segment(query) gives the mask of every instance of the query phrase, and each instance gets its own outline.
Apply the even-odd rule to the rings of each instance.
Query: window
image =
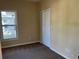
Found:
[[[1,11],[0,16],[1,14],[0,18],[1,16],[0,22],[1,20],[1,27],[2,31],[1,29],[2,35],[1,33],[2,39],[6,39],[4,40],[9,39],[16,39],[16,12],[5,11]]]

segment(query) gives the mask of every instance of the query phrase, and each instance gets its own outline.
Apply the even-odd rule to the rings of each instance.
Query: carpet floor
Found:
[[[66,59],[64,58],[53,51],[52,51],[47,47],[42,44],[38,43],[34,44],[32,44],[21,46],[8,48],[2,49],[3,55],[3,59]]]

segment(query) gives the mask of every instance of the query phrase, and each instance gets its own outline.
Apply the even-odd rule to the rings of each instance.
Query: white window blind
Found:
[[[9,39],[16,39],[16,33],[17,35],[16,30],[16,12],[10,11],[1,11],[0,16],[1,18],[0,19],[1,23],[0,21],[1,25],[0,24],[1,31],[1,35],[2,39],[6,40]]]

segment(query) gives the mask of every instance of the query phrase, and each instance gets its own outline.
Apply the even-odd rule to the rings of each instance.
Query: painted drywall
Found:
[[[66,24],[65,25],[68,31],[66,32],[68,33],[67,36],[68,41],[67,44],[69,47],[67,48],[71,50],[71,51],[69,55],[72,54],[71,57],[73,59],[78,59],[79,51],[79,45],[78,47],[79,43],[78,44],[79,40],[79,35],[78,37],[79,33],[79,6],[78,8],[79,4],[79,1],[77,0],[69,0],[68,5],[68,10],[67,8],[68,14],[67,15],[68,19],[66,20]]]
[[[51,10],[51,17],[52,31],[51,35],[52,39],[51,37],[52,42],[51,45],[52,45],[51,49],[55,51],[68,59],[70,58],[71,59],[78,59],[79,49],[79,45],[78,47],[79,43],[78,44],[79,40],[79,35],[78,37],[79,31],[79,19],[78,21],[79,17],[79,15],[78,17],[79,13],[78,9],[79,11],[78,4],[79,6],[79,1],[77,0],[41,0],[41,11],[46,9],[51,8],[52,12]]]
[[[2,54],[1,45],[1,41],[0,43],[0,59],[2,59]]]
[[[34,2],[30,2],[26,0],[5,0],[7,1],[3,0],[0,0],[0,10],[13,10],[17,12],[17,17],[18,31],[18,39],[16,40],[10,40],[2,41],[2,47],[11,46],[17,45],[20,44],[25,44],[26,43],[27,44],[29,42],[34,42],[39,41],[40,37],[39,39],[40,34],[40,30],[39,27],[40,29],[39,20],[39,11],[38,13],[39,9],[38,11],[39,7],[38,9],[38,4]]]

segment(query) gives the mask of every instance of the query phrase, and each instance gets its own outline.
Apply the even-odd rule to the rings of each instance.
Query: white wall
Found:
[[[79,0],[41,0],[41,10],[46,10],[44,9],[51,8],[52,9],[51,16],[52,25],[53,29],[52,28],[53,34],[54,35],[50,34],[54,37],[52,37],[52,41],[51,45],[52,45],[51,49],[63,56],[67,58],[67,59],[71,58],[69,59],[78,59],[79,51]]]

